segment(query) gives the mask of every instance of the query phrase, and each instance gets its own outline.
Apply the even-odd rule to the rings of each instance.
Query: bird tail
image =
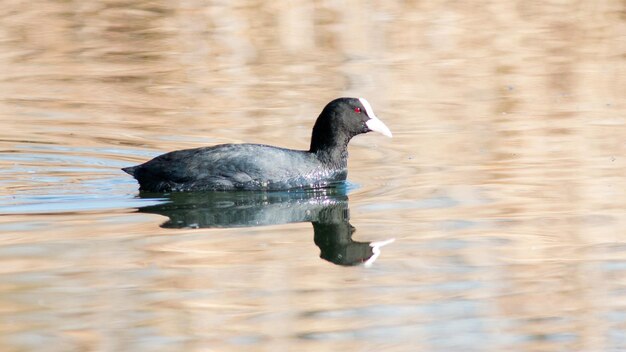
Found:
[[[128,167],[122,168],[122,170],[132,176],[135,176],[135,171],[136,173],[137,166],[131,166],[133,167]]]

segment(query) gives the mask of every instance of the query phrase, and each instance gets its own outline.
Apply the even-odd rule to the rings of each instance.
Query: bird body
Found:
[[[372,131],[377,131],[391,137],[391,132],[374,114],[368,102],[362,98],[340,98],[328,103],[316,121],[309,150],[295,150],[260,144],[228,144],[174,151],[158,156],[143,164],[121,169],[137,179],[140,185],[140,190],[155,192],[200,191],[263,190],[283,190],[303,188],[320,188],[333,186],[345,180],[347,176],[347,146],[350,139],[356,135]]]
[[[272,146],[256,144],[224,144],[215,146],[175,151],[161,155],[144,164],[123,169],[140,181],[142,189],[157,192],[179,191],[270,190],[280,190],[296,188],[314,188],[327,187],[333,183],[345,180],[347,175],[345,164],[328,169],[314,154],[304,151],[292,150]]]

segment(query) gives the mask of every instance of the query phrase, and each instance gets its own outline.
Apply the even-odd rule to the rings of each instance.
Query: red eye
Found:
[[[359,107],[355,107],[354,110],[356,113],[361,113],[361,109]]]

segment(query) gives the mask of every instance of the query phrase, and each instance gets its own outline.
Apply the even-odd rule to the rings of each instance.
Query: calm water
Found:
[[[0,15],[0,351],[625,351],[626,341],[626,6],[623,1],[509,2],[292,1],[287,3],[208,1],[4,1]],[[166,151],[229,142],[256,142],[306,150],[313,122],[327,101],[339,96],[364,96],[395,135],[392,140],[376,134],[360,135],[350,144],[349,185],[334,191],[174,195],[138,194],[136,182],[118,168],[138,163]]]

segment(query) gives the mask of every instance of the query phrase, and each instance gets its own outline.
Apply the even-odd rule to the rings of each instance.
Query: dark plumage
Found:
[[[319,116],[313,128],[310,149],[306,151],[294,150],[259,144],[227,144],[169,152],[140,165],[121,169],[137,179],[140,185],[140,190],[156,192],[187,191],[272,190],[283,190],[301,188],[317,188],[328,187],[345,180],[347,176],[347,145],[351,138],[359,134],[375,131],[391,137],[391,132],[375,115],[369,103],[363,98],[339,98],[328,103]]]

